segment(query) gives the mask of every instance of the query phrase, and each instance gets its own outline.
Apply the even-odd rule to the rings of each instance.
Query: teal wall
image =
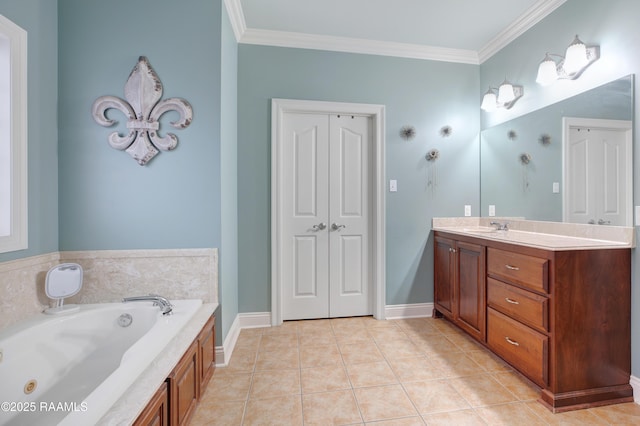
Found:
[[[220,304],[221,325],[219,329],[222,336],[227,336],[229,330],[238,313],[238,200],[237,183],[238,179],[237,154],[237,99],[238,49],[235,37],[226,11],[222,10],[221,77],[221,242],[219,270]],[[223,341],[218,341],[216,345],[221,345]]]
[[[57,114],[58,88],[56,84],[58,73],[58,21],[57,0],[0,0],[0,13],[27,31],[28,55],[28,184],[29,188],[28,201],[28,249],[0,255],[0,262],[57,251],[58,247],[58,130]]]
[[[428,242],[432,216],[463,216],[464,204],[470,204],[476,213],[479,206],[479,167],[478,136],[480,115],[477,103],[479,88],[478,66],[471,65],[311,50],[245,45],[239,45],[238,102],[238,194],[239,251],[242,263],[239,272],[239,312],[270,312],[271,291],[270,286],[270,102],[272,98],[285,98],[358,103],[383,104],[386,108],[386,179],[398,180],[398,192],[386,194],[386,304],[405,304],[431,301],[433,293],[431,243]],[[430,170],[424,155],[432,148],[440,150],[440,158],[436,163],[439,186],[434,190],[426,185]],[[404,124],[416,127],[417,136],[411,141],[404,141],[398,133]],[[445,139],[440,134],[440,128],[452,126],[453,134]]]
[[[511,110],[490,114],[483,113],[483,127],[488,127],[539,108],[629,74],[640,74],[640,57],[637,53],[637,47],[640,43],[640,27],[637,20],[640,15],[640,2],[633,0],[568,0],[565,4],[480,66],[481,86],[486,87],[490,84],[499,84],[506,75],[512,82],[524,85],[526,94]],[[535,83],[538,64],[544,57],[545,52],[563,53],[576,34],[587,44],[599,44],[601,49],[601,58],[585,71],[578,81],[559,81],[550,86],[544,87]],[[640,282],[640,251],[634,248],[632,256],[632,270],[633,276],[631,308],[632,314],[632,375],[640,377],[640,292],[637,287]],[[640,164],[640,147],[637,142],[640,134],[640,120],[635,120],[634,127],[634,165]],[[634,198],[636,206],[640,198],[640,174],[634,172]],[[639,98],[636,94],[634,109],[639,110]]]
[[[172,0],[113,0],[102,2],[79,0],[59,0],[59,172],[60,250],[191,248],[221,247],[220,183],[221,1],[182,0],[179,6]],[[194,112],[192,125],[183,130],[175,130],[168,125],[179,116],[173,111],[161,117],[160,134],[172,130],[179,138],[177,148],[170,152],[162,152],[145,166],[140,166],[126,152],[113,149],[107,144],[107,135],[117,129],[125,134],[126,119],[119,111],[112,110],[107,114],[120,122],[117,127],[105,128],[94,122],[91,113],[92,104],[99,96],[112,95],[123,97],[126,80],[141,54],[148,58],[164,86],[163,98],[180,97],[190,101]]]

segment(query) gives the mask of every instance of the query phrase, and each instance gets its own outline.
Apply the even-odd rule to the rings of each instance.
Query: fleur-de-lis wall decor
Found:
[[[110,127],[118,122],[105,117],[106,111],[110,109],[116,109],[122,112],[128,119],[127,126],[129,133],[123,137],[116,131],[107,136],[109,144],[113,149],[124,150],[140,164],[144,165],[160,152],[157,150],[169,151],[177,147],[178,137],[172,133],[168,133],[162,138],[158,133],[160,125],[159,118],[168,111],[177,111],[180,115],[179,120],[170,123],[174,128],[183,129],[191,124],[193,113],[191,105],[185,100],[181,98],[170,98],[161,100],[163,89],[162,84],[146,57],[141,56],[132,71],[125,85],[124,91],[126,100],[113,96],[103,96],[95,100],[92,109],[92,114],[95,121],[102,126]]]

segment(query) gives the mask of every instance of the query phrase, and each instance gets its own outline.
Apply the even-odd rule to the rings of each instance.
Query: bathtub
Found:
[[[173,300],[173,315],[165,316],[150,302],[113,303],[81,305],[78,312],[61,316],[40,315],[33,319],[10,327],[0,332],[0,425],[91,425],[96,423],[125,392],[189,321],[203,304],[200,300]]]

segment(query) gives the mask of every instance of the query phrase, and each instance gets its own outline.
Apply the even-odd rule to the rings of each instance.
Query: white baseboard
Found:
[[[637,377],[632,375],[630,378],[630,385],[631,385],[633,389],[634,399],[635,403],[640,404],[640,378]]]
[[[416,304],[409,304],[389,305],[385,306],[385,316],[386,320],[395,319],[418,318],[423,317],[431,317],[433,312],[434,304],[432,303],[418,303]]]
[[[216,366],[223,367],[228,365],[229,360],[230,360],[238,338],[242,329],[246,328],[271,327],[271,312],[262,312],[260,313],[239,313],[234,320],[224,341],[223,346],[216,346]]]

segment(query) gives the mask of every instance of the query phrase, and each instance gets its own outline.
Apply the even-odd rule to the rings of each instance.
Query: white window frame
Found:
[[[11,92],[10,99],[10,141],[10,185],[9,194],[5,195],[0,200],[0,209],[5,209],[1,214],[5,215],[9,214],[9,233],[4,232],[0,237],[0,254],[28,248],[27,173],[27,32],[7,18],[0,14],[0,34],[9,39],[10,81]],[[0,143],[7,142],[0,139]]]

